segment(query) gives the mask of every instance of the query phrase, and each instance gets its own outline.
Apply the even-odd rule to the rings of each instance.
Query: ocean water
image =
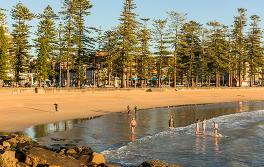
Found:
[[[210,119],[207,121],[207,125],[212,125],[214,121],[220,123],[220,132],[224,137],[216,138],[212,136],[213,129],[209,126],[207,129],[207,134],[195,136],[193,130],[196,125],[192,124],[184,127],[180,127],[163,131],[154,135],[144,137],[119,148],[112,150],[102,151],[109,161],[117,163],[126,166],[135,166],[146,160],[155,159],[164,160],[171,163],[176,163],[185,166],[195,167],[204,166],[221,167],[219,166],[240,167],[259,167],[264,166],[264,110],[257,111],[247,112],[222,116]]]
[[[154,159],[164,160],[170,163],[174,163],[192,167],[205,166],[219,167],[222,166],[246,166],[255,167],[264,166],[264,102],[260,101],[251,101],[247,102],[223,103],[218,104],[196,105],[174,107],[143,110],[131,115],[124,113],[118,113],[106,115],[92,120],[72,120],[32,127],[25,130],[24,133],[34,138],[41,144],[51,147],[55,147],[63,145],[80,145],[91,146],[95,151],[103,153],[107,157],[107,162],[116,163],[125,166],[134,166],[138,165],[144,161]],[[207,135],[194,135],[194,124],[196,119],[205,119],[207,120],[206,127]],[[212,136],[212,125],[214,121],[220,124],[220,133],[224,136],[220,138],[216,138]],[[138,125],[135,135],[130,134],[129,123],[132,117],[136,117]],[[169,115],[173,115],[175,123],[175,128],[169,129],[168,126]]]

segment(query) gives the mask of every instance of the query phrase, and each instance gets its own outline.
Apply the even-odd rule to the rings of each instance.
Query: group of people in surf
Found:
[[[204,134],[206,134],[206,119],[203,119],[203,121],[201,121],[198,119],[196,120],[195,129],[195,135]],[[221,135],[219,132],[219,124],[215,122],[213,122],[213,135],[216,137],[222,136]],[[174,121],[172,115],[170,115],[169,124],[169,128],[173,128],[174,126]],[[200,131],[200,124],[201,122],[202,132],[200,132]]]
[[[203,119],[203,121],[201,121],[198,119],[196,120],[195,129],[195,134],[198,135],[200,134],[200,123],[202,123],[202,134],[206,134],[206,119]],[[213,136],[218,137],[220,136],[219,129],[219,124],[215,122],[213,122]]]
[[[204,134],[206,134],[206,119],[203,119],[203,121],[201,121],[198,119],[196,120],[195,129],[195,135]],[[138,108],[137,110],[137,106],[134,106],[134,117],[131,119],[130,124],[131,133],[134,134],[136,129],[137,123],[135,117],[136,119],[136,115]],[[219,132],[219,124],[215,122],[213,122],[213,136],[218,137],[222,136],[221,135]],[[172,115],[170,115],[169,122],[169,128],[173,128],[174,126],[174,120]],[[129,116],[131,114],[131,110],[129,104],[127,107],[127,112]],[[201,123],[202,131],[203,132],[200,132],[200,125]]]

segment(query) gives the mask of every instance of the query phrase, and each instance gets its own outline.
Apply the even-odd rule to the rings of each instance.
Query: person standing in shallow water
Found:
[[[130,114],[130,106],[128,104],[127,108],[127,112],[129,116]]]
[[[200,120],[198,118],[196,121],[195,132],[195,134],[198,135],[199,133],[199,126]]]
[[[132,118],[132,121],[131,119],[130,125],[131,133],[134,134],[136,129],[137,123],[135,119],[136,118]]]
[[[219,124],[215,122],[213,123],[214,135],[216,137],[220,136],[219,135]]]
[[[136,118],[137,109],[137,106],[134,106],[134,112]]]
[[[206,132],[206,119],[204,118],[202,122],[202,131],[204,135]]]
[[[173,128],[174,126],[174,121],[172,115],[170,115],[169,124],[169,128]]]

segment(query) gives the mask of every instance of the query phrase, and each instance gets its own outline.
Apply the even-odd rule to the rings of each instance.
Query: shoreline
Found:
[[[229,89],[226,88],[222,89],[187,89],[175,91],[174,89],[152,89],[152,92],[146,92],[147,89],[113,90],[93,90],[87,89],[75,90],[66,90],[60,89],[59,92],[51,91],[36,94],[32,92],[35,89],[19,89],[15,88],[15,90],[20,90],[18,94],[13,94],[13,88],[2,89],[0,91],[0,132],[13,132],[20,131],[26,128],[36,125],[44,124],[66,120],[79,119],[109,114],[115,112],[125,112],[127,104],[128,105],[132,106],[137,105],[139,109],[161,108],[168,106],[196,105],[200,104],[219,103],[226,102],[264,100],[264,88],[248,88],[244,89],[240,88],[236,89],[233,88]],[[54,103],[58,103],[58,112],[55,112]]]

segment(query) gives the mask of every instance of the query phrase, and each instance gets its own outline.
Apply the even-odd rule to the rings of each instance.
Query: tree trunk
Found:
[[[112,76],[111,72],[112,74],[111,64],[109,64],[108,67],[108,85],[112,85],[110,84],[111,80],[111,74]]]
[[[176,57],[177,59],[176,54],[174,54],[174,64],[173,77],[173,87],[176,88],[176,83],[177,85],[176,81],[177,83],[177,61]]]
[[[121,88],[126,88],[127,86],[126,76],[127,68],[125,67],[123,67],[122,77],[122,81]]]
[[[69,63],[69,59],[67,62],[67,87],[70,87],[70,82],[71,84],[70,79],[70,72]]]
[[[63,86],[62,85],[62,74],[61,61],[59,64],[60,68],[59,66],[59,87]]]
[[[229,70],[228,75],[228,87],[232,87],[232,74],[231,70]]]

